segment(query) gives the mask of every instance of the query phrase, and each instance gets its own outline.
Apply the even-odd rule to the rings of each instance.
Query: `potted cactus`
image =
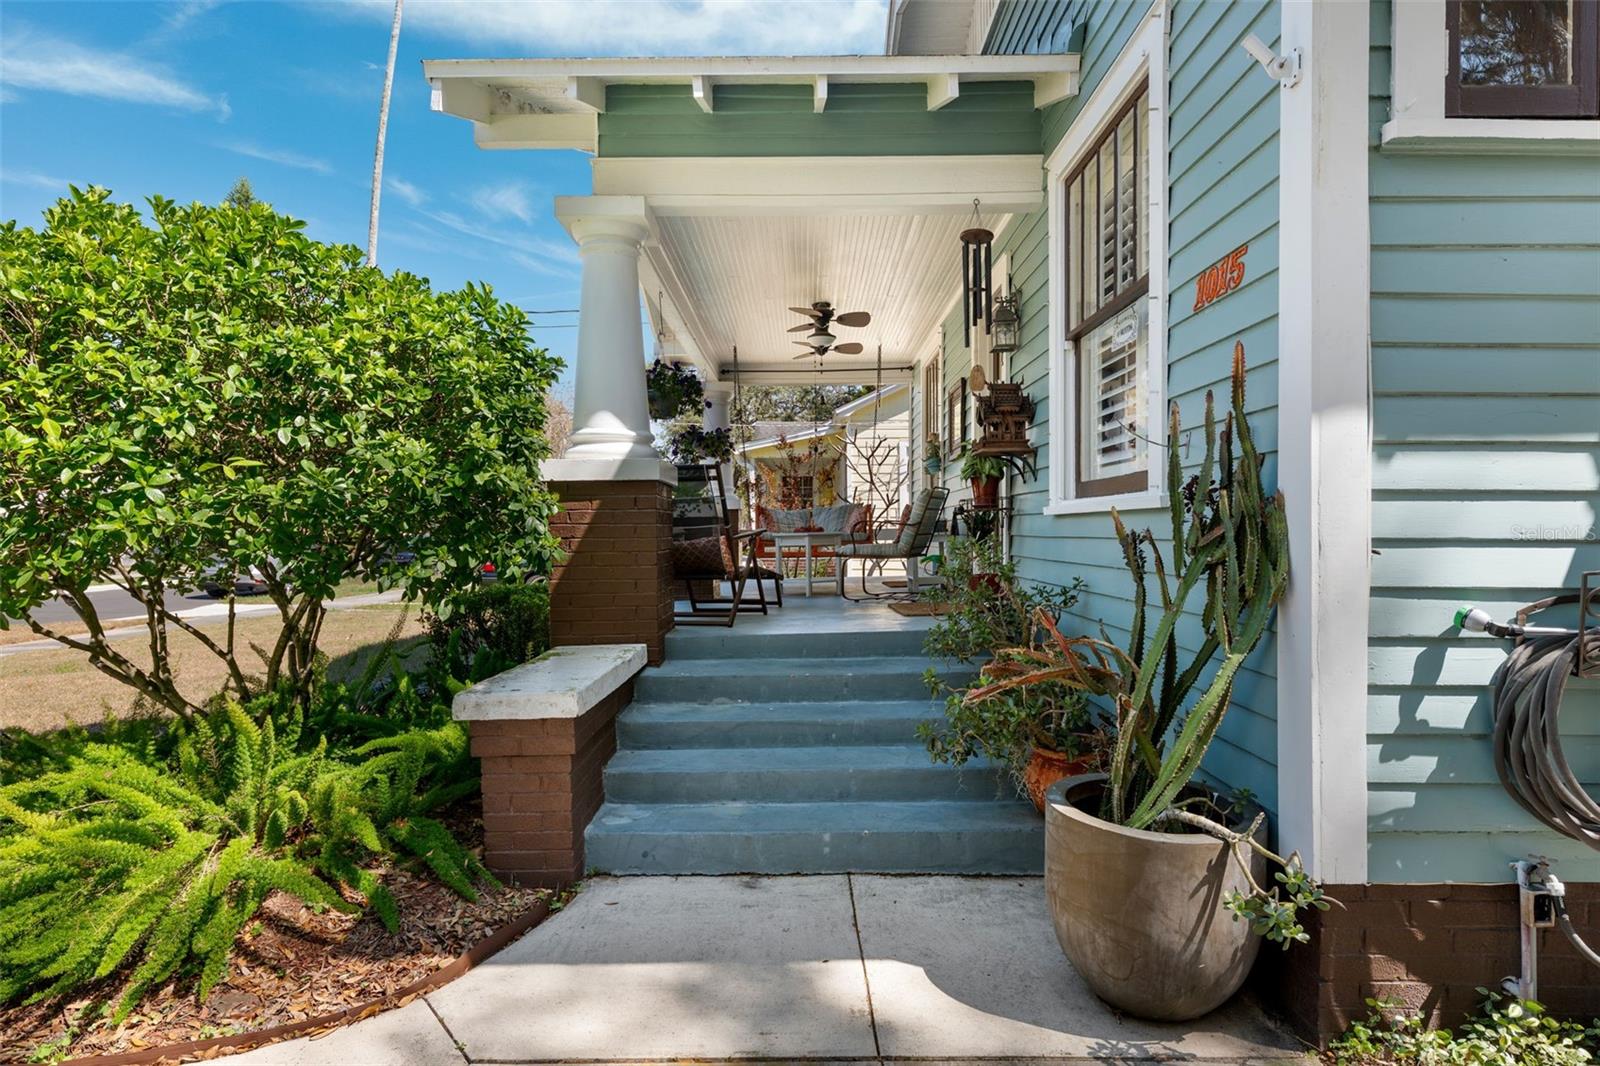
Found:
[[[1068,637],[1042,612],[1030,646],[1000,650],[966,698],[977,702],[1035,685],[1064,686],[1108,702],[1116,716],[1106,773],[1064,780],[1047,796],[1046,889],[1056,931],[1065,953],[1098,996],[1132,1015],[1159,1020],[1186,1020],[1218,1007],[1238,990],[1253,963],[1261,935],[1285,946],[1308,938],[1297,918],[1302,907],[1327,908],[1329,902],[1293,854],[1282,857],[1267,849],[1261,813],[1196,781],[1203,756],[1229,708],[1235,675],[1264,637],[1288,577],[1287,527],[1280,498],[1267,496],[1244,406],[1245,375],[1242,345],[1235,345],[1230,412],[1218,428],[1211,395],[1207,395],[1203,463],[1188,479],[1183,477],[1177,407],[1170,415],[1167,485],[1170,498],[1171,544],[1165,551],[1151,530],[1130,530],[1111,512],[1132,585],[1131,635],[1124,648],[1097,637]],[[1186,613],[1202,618],[1205,640],[1187,661],[1175,634]],[[1150,603],[1147,579],[1160,598]]]

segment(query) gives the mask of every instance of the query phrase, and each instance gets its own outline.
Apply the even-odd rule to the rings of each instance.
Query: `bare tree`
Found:
[[[854,502],[871,506],[875,528],[893,519],[896,505],[902,497],[908,474],[900,453],[901,441],[895,436],[859,432],[847,433],[844,455]]]
[[[569,446],[573,428],[573,416],[571,410],[558,398],[551,394],[546,394],[546,417],[544,432],[552,458],[561,458]]]
[[[381,100],[371,192],[367,260],[368,266],[377,266],[378,229],[383,167],[387,128],[401,22],[403,0],[395,0],[383,90]]]

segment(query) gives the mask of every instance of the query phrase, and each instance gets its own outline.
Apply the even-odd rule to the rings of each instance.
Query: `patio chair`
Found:
[[[914,596],[917,591],[917,563],[928,550],[949,495],[948,488],[935,487],[922,490],[912,505],[894,541],[841,544],[836,551],[836,564],[838,592],[841,597],[856,602],[866,599],[885,599],[903,595]],[[905,593],[874,594],[867,591],[867,566],[863,565],[861,575],[862,596],[850,598],[846,591],[846,573],[848,561],[853,559],[865,561],[897,559],[906,562],[907,588]]]
[[[756,557],[757,531],[738,532],[736,514],[728,507],[719,466],[707,463],[707,487],[714,486],[713,508],[716,532],[710,536],[673,541],[670,546],[674,580],[684,581],[689,607],[687,611],[674,609],[674,619],[677,624],[732,626],[740,612],[768,614],[768,603],[762,582],[770,578],[774,584],[776,607],[782,607],[782,579],[776,572],[760,565]],[[755,584],[757,599],[753,602],[744,600],[745,586],[752,580]],[[730,594],[727,598],[716,595],[721,581],[729,582]],[[711,596],[700,596],[696,586],[711,582]]]

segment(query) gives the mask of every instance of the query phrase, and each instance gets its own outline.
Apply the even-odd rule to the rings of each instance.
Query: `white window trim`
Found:
[[[1164,488],[1165,463],[1161,459],[1166,429],[1166,317],[1168,236],[1167,229],[1167,25],[1165,3],[1157,0],[1061,140],[1046,160],[1049,252],[1049,386],[1048,503],[1042,508],[1045,515],[1068,515],[1157,508],[1167,504]],[[1077,443],[1077,374],[1069,372],[1062,312],[1066,304],[1066,271],[1061,192],[1067,173],[1105,130],[1106,124],[1147,79],[1149,98],[1149,143],[1147,147],[1149,203],[1147,380],[1148,384],[1146,434],[1153,443],[1149,452],[1147,488],[1138,492],[1092,497],[1074,496]]]
[[[1381,139],[1384,146],[1465,138],[1512,148],[1535,146],[1519,142],[1600,143],[1600,120],[1471,118],[1445,118],[1445,85],[1449,64],[1449,42],[1446,21],[1446,0],[1406,0],[1393,4],[1392,43],[1391,116],[1382,128]]]

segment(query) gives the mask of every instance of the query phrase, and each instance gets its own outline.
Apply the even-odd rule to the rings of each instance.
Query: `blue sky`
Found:
[[[391,11],[389,0],[92,2],[85,0],[5,0],[0,6],[0,216],[38,226],[41,212],[72,184],[109,186],[118,200],[140,202],[150,194],[216,203],[240,175],[280,211],[302,219],[315,239],[365,246],[374,136]],[[473,147],[469,123],[432,113],[419,62],[427,58],[587,55],[834,54],[882,52],[884,0],[406,0],[386,153],[379,264],[424,275],[440,288],[480,280],[531,312],[576,308],[580,273],[574,247],[552,217],[551,197],[590,192],[589,158],[575,151],[485,152]],[[535,315],[533,338],[570,362],[576,341],[574,313]]]

